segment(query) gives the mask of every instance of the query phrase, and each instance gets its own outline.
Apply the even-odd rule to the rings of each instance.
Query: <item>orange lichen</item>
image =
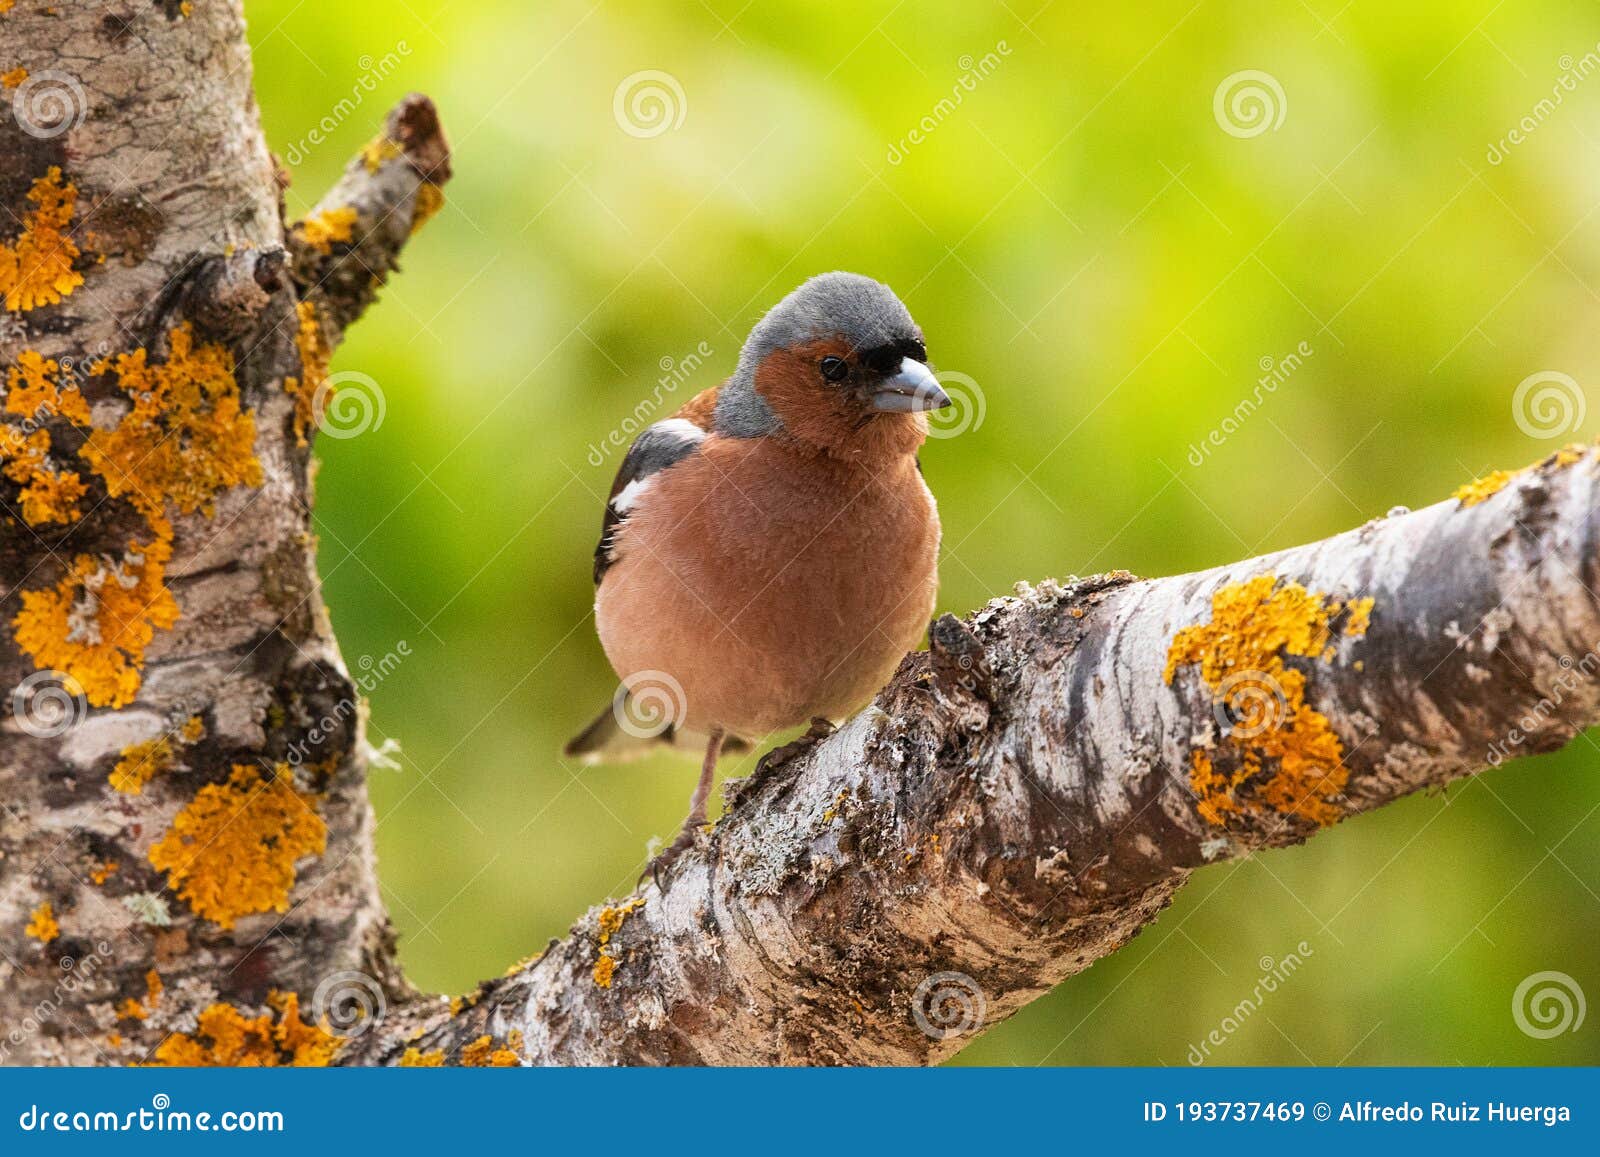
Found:
[[[204,736],[204,725],[199,716],[192,716],[179,728],[172,732],[145,740],[123,748],[108,780],[109,784],[115,791],[138,796],[151,780],[176,766],[180,749],[196,742]]]
[[[384,162],[402,155],[404,151],[399,144],[384,135],[375,138],[364,147],[361,153],[364,166],[369,173],[376,173]]]
[[[1458,487],[1452,495],[1464,507],[1478,504],[1501,490],[1510,482],[1517,472],[1502,470],[1496,470],[1488,475]]]
[[[80,252],[66,232],[75,210],[77,190],[70,182],[62,183],[60,167],[52,167],[34,182],[27,198],[36,206],[22,216],[22,230],[13,243],[0,243],[0,289],[6,311],[19,312],[57,303],[84,282],[72,266]]]
[[[326,384],[331,350],[324,336],[314,303],[303,299],[296,307],[299,322],[295,341],[303,371],[303,377],[286,377],[284,384],[285,391],[296,397],[293,427],[298,446],[307,446],[306,431],[315,427],[320,420],[318,402],[326,406],[327,397],[320,397]]]
[[[323,210],[304,218],[297,226],[306,244],[323,255],[330,255],[333,243],[348,243],[352,240],[353,229],[358,219],[358,212],[353,207],[341,206]]]
[[[281,764],[267,779],[254,765],[235,765],[227,782],[204,786],[174,819],[170,831],[148,851],[151,865],[167,873],[168,886],[197,913],[227,930],[241,916],[268,911],[285,912],[296,877],[297,860],[324,852],[328,829],[316,810],[317,797],[296,790],[289,767]]]
[[[45,901],[32,911],[29,923],[23,928],[26,935],[47,944],[59,936],[60,928],[54,916],[52,902]]]
[[[483,1035],[463,1047],[460,1054],[459,1064],[464,1067],[514,1067],[521,1063],[517,1051],[521,1046],[521,1032],[513,1032],[505,1046],[496,1046],[490,1035]]]
[[[176,762],[176,750],[171,738],[160,736],[124,747],[108,781],[111,788],[121,793],[133,795],[141,794],[145,785],[157,775],[171,769]]]
[[[1360,637],[1365,635],[1370,625],[1370,618],[1375,602],[1374,598],[1366,597],[1349,601],[1346,605],[1348,616],[1343,628],[1343,634],[1348,637]]]
[[[77,505],[88,489],[75,472],[55,470],[50,458],[51,439],[47,431],[37,430],[25,435],[9,425],[0,425],[0,474],[22,486],[17,497],[24,520],[32,527],[52,523],[70,524],[82,515]]]
[[[1241,814],[1263,804],[1280,815],[1298,817],[1325,826],[1342,814],[1336,803],[1349,777],[1342,762],[1343,748],[1328,719],[1305,703],[1307,673],[1284,662],[1285,656],[1328,660],[1331,622],[1345,608],[1294,582],[1281,584],[1270,574],[1221,588],[1212,597],[1212,621],[1180,629],[1170,645],[1164,679],[1170,684],[1180,666],[1198,665],[1200,678],[1228,719],[1225,747],[1233,756],[1231,773],[1217,769],[1212,753],[1197,749],[1191,756],[1190,780],[1199,814],[1208,822],[1222,827],[1228,814]],[[1345,634],[1362,634],[1370,617],[1372,599],[1353,602]]]
[[[633,912],[644,906],[645,900],[641,897],[635,897],[620,905],[603,907],[598,919],[598,936],[599,954],[592,973],[594,982],[601,987],[610,988],[618,963],[617,959],[606,951],[606,946]]]
[[[166,526],[166,508],[169,503],[182,512],[213,514],[215,495],[234,485],[259,486],[263,475],[254,451],[256,432],[253,414],[241,408],[232,355],[220,344],[196,344],[187,322],[170,331],[170,355],[164,363],[151,365],[143,348],[95,363],[94,373],[111,372],[134,405],[113,430],[95,430],[79,452],[101,475],[112,497],[124,497],[149,520],[158,533]]]
[[[442,1050],[434,1050],[423,1052],[414,1047],[407,1047],[399,1062],[399,1067],[442,1067],[444,1063],[444,1054]]]
[[[1480,503],[1502,490],[1517,477],[1540,467],[1563,468],[1570,466],[1581,460],[1590,448],[1582,443],[1570,443],[1542,459],[1523,468],[1512,470],[1495,470],[1485,476],[1457,488],[1452,495],[1464,508]]]
[[[61,384],[58,363],[30,350],[24,351],[6,373],[5,412],[27,419],[24,429],[0,425],[0,473],[21,486],[18,498],[24,520],[34,527],[51,523],[70,524],[82,515],[78,505],[88,488],[76,472],[61,470],[49,457],[53,442],[47,429],[30,428],[59,415],[83,427],[90,422],[89,407],[74,383]]]
[[[79,426],[88,427],[91,422],[90,409],[74,380],[62,372],[57,360],[45,358],[35,350],[24,350],[7,372],[6,412],[39,421],[59,414]]]
[[[416,234],[444,205],[444,196],[442,190],[438,185],[425,181],[419,186],[414,201],[413,214],[409,234]]]
[[[120,866],[118,861],[106,861],[90,871],[90,880],[97,885],[103,885],[110,877],[116,873]]]
[[[146,974],[146,996],[142,1001],[132,997],[125,998],[117,1008],[116,1014],[119,1019],[146,1020],[158,1003],[164,988],[163,982],[155,969],[150,969]]]
[[[13,619],[16,643],[42,669],[57,669],[78,680],[90,705],[122,707],[137,694],[144,652],[157,628],[170,628],[178,617],[178,606],[163,581],[171,542],[161,537],[147,545],[132,541],[120,559],[80,554],[56,587],[21,593],[22,609]]]
[[[250,1018],[230,1004],[214,1003],[200,1013],[195,1033],[174,1033],[156,1049],[154,1065],[176,1067],[324,1067],[331,1062],[343,1042],[324,1027],[301,1020],[297,995],[272,992],[267,998],[271,1010]]]
[[[120,560],[80,554],[53,588],[21,592],[23,608],[13,620],[17,642],[41,669],[55,668],[76,677],[91,705],[120,707],[133,699],[140,687],[144,652],[156,629],[171,628],[179,610],[163,579],[174,536],[167,508],[211,515],[216,494],[232,485],[259,485],[263,474],[254,453],[255,418],[242,408],[231,355],[222,345],[195,344],[187,323],[169,332],[170,357],[152,366],[144,348],[93,363],[91,372],[111,375],[133,404],[113,430],[92,429],[78,453],[103,479],[110,496],[124,498],[145,517],[151,532],[150,542],[131,542]],[[0,426],[0,460],[7,476],[25,485],[19,497],[25,519],[32,522],[76,520],[85,488],[77,474],[48,469],[49,432],[39,429],[25,437],[13,428]],[[40,421],[57,414],[84,428],[90,428],[90,409],[75,384],[63,378],[56,363],[28,350],[8,372],[6,410]]]
[[[631,914],[645,905],[645,900],[641,897],[634,897],[621,905],[603,907],[598,920],[598,942],[602,945],[607,944],[613,935],[618,932]]]
[[[11,70],[0,74],[0,87],[9,90],[17,88],[27,79],[29,72],[25,67],[19,66]]]

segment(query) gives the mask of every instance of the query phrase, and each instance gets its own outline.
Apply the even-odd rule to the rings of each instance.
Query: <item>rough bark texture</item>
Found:
[[[386,131],[320,207],[352,207],[347,242],[305,259],[282,218],[278,172],[257,123],[242,16],[237,3],[200,2],[190,6],[141,4],[122,16],[98,5],[17,5],[0,16],[0,73],[21,65],[37,83],[0,117],[0,244],[22,236],[30,189],[55,166],[79,196],[70,229],[83,282],[55,304],[0,312],[0,369],[16,366],[29,350],[73,369],[98,431],[116,426],[129,411],[128,397],[95,361],[143,348],[151,364],[170,359],[175,329],[231,353],[239,401],[254,417],[260,485],[222,488],[210,513],[165,507],[174,531],[165,581],[182,613],[170,630],[154,630],[136,699],[119,710],[88,709],[75,684],[52,702],[62,680],[25,685],[37,666],[15,639],[23,592],[51,589],[80,555],[120,557],[130,539],[149,540],[148,520],[130,508],[148,479],[118,498],[71,453],[88,432],[55,414],[43,418],[58,463],[76,468],[90,484],[76,522],[33,526],[20,514],[15,483],[0,479],[0,685],[8,689],[0,730],[0,994],[1,1056],[13,1063],[110,1063],[143,1060],[170,1030],[189,1026],[213,1000],[258,1006],[272,989],[311,995],[326,978],[351,970],[400,995],[372,860],[358,693],[340,659],[318,592],[310,527],[310,453],[295,436],[297,400],[285,381],[309,387],[320,370],[313,336],[330,346],[366,304],[448,169],[432,105],[413,97],[392,114]],[[235,765],[291,769],[326,826],[326,853],[300,862],[290,909],[241,918],[230,931],[194,915],[149,861],[149,852],[203,785],[224,783]],[[107,776],[130,746],[164,738],[176,748],[173,765],[133,795],[109,789]],[[145,997],[152,967],[167,991],[144,1020],[115,1013],[122,1000]],[[47,943],[22,931],[43,902],[60,929]],[[79,720],[61,735],[49,735],[56,710]],[[204,738],[181,743],[181,726],[198,717]],[[302,326],[299,303],[315,303],[315,331]],[[13,430],[28,420],[7,412]]]
[[[732,794],[730,814],[662,882],[583,916],[566,939],[457,1002],[414,994],[398,974],[374,873],[358,695],[320,609],[308,521],[310,436],[328,349],[365,308],[412,230],[436,208],[449,159],[431,104],[408,99],[306,223],[287,228],[252,103],[238,7],[202,0],[113,16],[96,6],[17,6],[0,15],[0,69],[70,73],[85,99],[82,120],[51,136],[0,115],[0,244],[16,244],[38,182],[57,166],[79,195],[69,234],[79,249],[60,300],[0,312],[0,368],[69,358],[93,421],[73,420],[70,406],[1,416],[13,430],[49,432],[55,468],[75,463],[88,488],[71,518],[29,517],[27,472],[0,480],[0,685],[19,690],[0,720],[0,1056],[12,1063],[119,1063],[149,1059],[369,1063],[931,1063],[1132,937],[1207,863],[1301,840],[1334,821],[1524,752],[1557,747],[1600,718],[1597,455],[1579,449],[1420,513],[1398,513],[1338,538],[1201,574],[1141,582],[1121,574],[1025,589],[961,621],[946,616],[873,705],[837,731],[775,751]],[[229,353],[239,402],[253,416],[255,473],[187,502],[168,484],[150,494],[73,456],[138,405],[106,357],[144,348],[150,364],[172,364],[199,343]],[[172,520],[166,578],[180,615],[130,661],[138,684],[118,707],[67,671],[40,682],[35,653],[18,636],[27,594],[52,591],[86,558],[74,612],[148,561],[128,544],[160,541],[161,520]],[[281,895],[250,874],[197,881],[184,867],[213,844],[256,850],[262,870],[293,871]],[[175,858],[155,852],[209,798],[233,808]],[[312,836],[321,821],[326,845],[285,863],[271,851]],[[8,403],[34,387],[15,378]]]

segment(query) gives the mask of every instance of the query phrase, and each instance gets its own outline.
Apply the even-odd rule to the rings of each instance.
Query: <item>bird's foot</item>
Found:
[[[836,729],[832,721],[819,717],[814,717],[805,733],[789,743],[772,749],[763,755],[750,775],[740,780],[729,781],[724,790],[725,803],[729,810],[750,791],[768,779],[778,769],[831,735]]]
[[[665,891],[662,881],[663,877],[685,852],[695,846],[698,825],[686,824],[675,839],[652,858],[641,874],[638,882],[642,883],[647,879],[652,880],[660,891]]]
[[[763,756],[751,778],[761,777],[803,754],[831,735],[837,729],[829,719],[814,717],[805,733],[789,743],[773,749]]]

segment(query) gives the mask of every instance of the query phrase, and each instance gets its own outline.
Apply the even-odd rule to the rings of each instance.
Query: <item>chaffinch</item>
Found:
[[[839,721],[871,699],[920,640],[935,604],[940,526],[934,499],[922,477],[916,454],[928,431],[924,412],[951,404],[930,369],[920,329],[891,289],[862,275],[835,272],[813,277],[783,299],[750,331],[732,376],[641,432],[624,458],[610,492],[594,561],[596,625],[605,653],[623,682],[612,702],[564,751],[589,763],[628,758],[664,744],[704,753],[684,828],[650,867],[658,873],[690,846],[703,823],[718,756],[811,720]]]

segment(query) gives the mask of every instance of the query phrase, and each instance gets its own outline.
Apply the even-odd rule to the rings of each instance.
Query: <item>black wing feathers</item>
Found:
[[[604,513],[601,536],[594,555],[594,580],[597,586],[613,561],[618,527],[652,476],[668,468],[693,453],[707,436],[707,432],[686,419],[670,418],[648,426],[636,439],[625,456],[613,483]]]

